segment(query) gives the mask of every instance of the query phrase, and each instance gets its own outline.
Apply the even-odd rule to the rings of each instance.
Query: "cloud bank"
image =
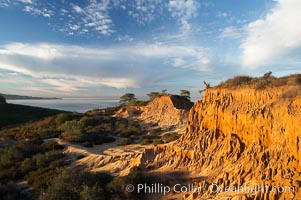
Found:
[[[248,24],[246,28],[247,36],[240,47],[243,49],[242,63],[244,67],[251,68],[256,68],[262,65],[266,65],[274,63],[275,60],[279,61],[279,59],[285,59],[285,57],[293,54],[300,50],[301,44],[301,26],[299,26],[301,19],[301,0],[278,0],[275,6],[263,19],[259,19],[255,21]]]
[[[73,91],[80,90],[91,87],[99,87],[103,86],[116,88],[141,87],[150,86],[156,84],[159,80],[170,79],[181,76],[183,70],[191,70],[197,72],[209,71],[210,57],[207,53],[206,48],[193,46],[172,46],[141,44],[134,46],[123,46],[107,48],[93,47],[85,47],[73,45],[68,45],[44,43],[37,44],[15,43],[0,46],[0,69],[28,76],[35,80],[48,85],[60,91]]]

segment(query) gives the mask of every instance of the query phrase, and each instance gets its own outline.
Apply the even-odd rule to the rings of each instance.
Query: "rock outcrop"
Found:
[[[146,124],[158,125],[159,127],[163,128],[182,125],[186,124],[188,120],[189,111],[193,105],[193,103],[184,97],[176,95],[164,95],[154,99],[150,101],[144,106],[130,106],[121,108],[120,110],[116,112],[115,116],[126,118],[133,117],[131,118],[137,119]]]
[[[186,127],[186,131],[177,142],[169,145],[159,145],[155,148],[146,150],[143,154],[141,164],[146,168],[150,169],[154,172],[179,171],[190,173],[189,177],[195,186],[202,188],[209,185],[218,187],[221,191],[215,193],[208,189],[187,194],[184,198],[193,199],[210,198],[221,199],[225,197],[229,199],[267,199],[271,200],[282,199],[300,199],[301,194],[298,190],[301,185],[301,104],[300,86],[283,86],[258,90],[250,88],[230,89],[207,89],[202,99],[196,103],[190,111],[188,123]],[[239,187],[252,188],[252,191],[241,190],[229,191]],[[256,190],[255,186],[263,187]]]
[[[182,125],[187,123],[188,119],[189,111],[193,105],[194,104],[187,99],[183,97],[175,95],[166,95],[164,96],[158,97],[151,101],[145,106],[141,107],[142,114],[141,112],[140,118],[144,121],[151,123],[157,123],[160,127],[169,126]]]
[[[127,175],[132,167],[141,165],[144,150],[153,148],[153,145],[144,145],[134,144],[123,146],[119,146],[117,141],[113,143],[101,145],[102,149],[100,147],[86,148],[76,145],[67,144],[68,147],[65,152],[71,154],[75,154],[84,155],[85,157],[77,161],[76,165],[84,166],[92,171],[107,171],[115,175],[122,176]],[[155,128],[162,127],[161,134],[168,132],[170,127],[177,126],[172,131],[182,133],[188,120],[189,109],[193,106],[193,103],[186,99],[186,98],[174,95],[166,95],[154,99],[145,106],[134,106],[123,108],[115,113],[115,116],[133,118],[140,121],[142,125],[146,125],[146,130],[150,131]],[[106,115],[110,110],[100,110],[99,112]],[[131,116],[131,112],[138,113]]]

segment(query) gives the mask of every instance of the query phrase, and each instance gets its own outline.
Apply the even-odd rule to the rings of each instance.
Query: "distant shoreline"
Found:
[[[32,98],[28,97],[30,98],[6,98],[6,100],[58,100],[62,98],[50,98],[36,97],[30,97]]]
[[[110,100],[99,98],[62,98],[60,99],[21,99],[7,100],[7,104],[8,103],[31,106],[35,107],[39,107],[52,109],[61,110],[72,112],[84,113],[90,110],[97,109],[101,109],[113,106],[115,106],[119,105],[119,100],[115,100],[109,99]]]
[[[4,94],[0,93],[0,95],[4,97],[7,100],[55,100],[60,99],[62,98],[52,97],[40,97],[26,96],[16,95]]]

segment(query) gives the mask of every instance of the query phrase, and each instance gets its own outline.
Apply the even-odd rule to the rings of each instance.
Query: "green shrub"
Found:
[[[143,101],[135,100],[136,99],[129,101],[128,105],[126,106],[145,106],[147,103],[147,101]]]
[[[61,169],[59,168],[55,169],[47,168],[41,168],[37,170],[29,172],[25,177],[26,179],[34,188],[39,189],[44,189],[48,188],[48,187],[55,177],[59,174]]]
[[[62,113],[57,115],[55,120],[57,125],[60,125],[66,122],[67,121],[71,121],[74,117],[75,116],[71,113]]]
[[[164,144],[164,141],[161,139],[155,139],[153,142],[154,145],[163,144]]]
[[[226,81],[221,83],[218,87],[225,88],[229,88],[236,87],[240,86],[247,85],[251,82],[252,78],[248,76],[237,76],[235,77],[230,79]]]
[[[148,145],[153,143],[154,142],[150,139],[145,139],[141,140],[140,144],[143,145]]]
[[[58,143],[54,141],[50,141],[48,142],[44,142],[42,145],[45,150],[45,151],[49,151],[60,150],[64,149],[64,146],[58,144]]]
[[[269,86],[270,85],[270,81],[268,79],[260,78],[259,80],[258,78],[255,84],[255,89],[258,90],[262,90]]]
[[[106,185],[113,180],[112,176],[106,173],[101,172],[93,173],[85,171],[71,170],[63,170],[50,184],[50,185],[46,191],[45,200],[68,199],[109,199],[110,195],[106,189]]]
[[[117,145],[119,146],[123,146],[128,145],[132,143],[132,140],[127,138],[123,138],[119,140]]]
[[[168,134],[164,134],[161,138],[164,142],[165,140],[165,143],[168,143],[178,139],[179,137],[180,136],[176,133],[166,133]]]
[[[0,199],[5,200],[15,200],[19,199],[26,200],[30,200],[34,199],[32,195],[28,192],[26,193],[21,191],[16,184],[12,183],[8,183],[10,184],[4,185],[0,184]]]
[[[105,143],[110,143],[115,141],[116,139],[113,137],[108,136],[96,135],[94,139],[95,144],[98,145]]]
[[[93,126],[93,127],[101,123],[102,123],[102,121],[103,117],[99,116],[87,117],[89,116],[85,116],[81,118],[80,121],[79,121],[82,126],[85,127]]]
[[[141,170],[139,167],[134,167],[130,169],[130,173],[126,176],[121,176],[114,178],[114,180],[107,185],[107,188],[113,192],[114,194],[119,195],[119,198],[124,199],[142,199],[142,198],[144,194],[143,192],[138,193],[136,185],[143,183],[148,184],[150,185],[151,181]],[[136,189],[132,192],[127,192],[125,188],[127,184],[132,184],[135,188]]]
[[[258,90],[260,90],[264,89],[268,87],[279,87],[287,85],[296,86],[301,85],[301,74],[295,74],[278,78],[271,76],[272,72],[269,72],[260,77],[256,77],[254,78],[246,76],[237,76],[233,78],[226,80],[228,81],[223,82],[216,86],[216,88],[233,88],[241,86],[249,86]]]
[[[147,139],[151,140],[158,139],[161,137],[155,134],[149,133],[151,134],[144,135],[143,134],[142,139]]]
[[[93,143],[91,142],[85,141],[87,142],[83,142],[82,144],[84,147],[88,147],[89,148],[93,147]]]
[[[73,142],[81,142],[84,132],[82,125],[77,121],[75,120],[71,120],[73,121],[67,121],[58,128],[63,131],[61,135],[62,138],[68,141]]]

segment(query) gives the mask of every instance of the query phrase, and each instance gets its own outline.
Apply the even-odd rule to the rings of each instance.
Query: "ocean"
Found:
[[[119,100],[113,99],[91,98],[65,98],[61,99],[57,99],[45,100],[47,99],[39,100],[7,100],[8,103],[24,105],[33,106],[38,107],[55,109],[67,111],[83,113],[89,110],[96,109],[104,108],[119,105]]]

